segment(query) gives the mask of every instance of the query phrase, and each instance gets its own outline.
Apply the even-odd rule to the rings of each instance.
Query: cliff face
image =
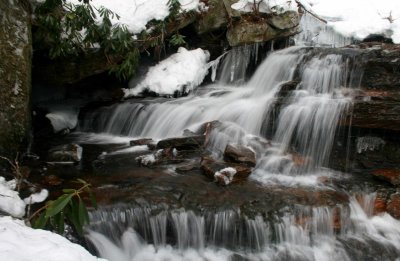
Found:
[[[16,152],[21,150],[27,144],[30,125],[30,103],[31,81],[31,60],[32,54],[31,31],[31,10],[29,1],[21,0],[0,0],[0,82],[0,155],[12,157]]]

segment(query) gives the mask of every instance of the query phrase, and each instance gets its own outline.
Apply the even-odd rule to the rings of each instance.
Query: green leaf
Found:
[[[48,218],[46,218],[45,213],[46,212],[42,212],[40,215],[35,221],[32,226],[34,227],[32,228],[39,229],[43,229],[45,226],[48,220]]]
[[[74,189],[63,189],[62,191],[67,194],[75,193],[77,191]]]
[[[52,217],[57,214],[64,209],[73,196],[73,194],[65,194],[61,196],[56,200],[54,201],[49,206],[46,211],[46,217]]]
[[[79,202],[79,223],[83,226],[87,223],[89,223],[89,217],[88,212],[84,203],[81,199]]]
[[[91,201],[92,207],[95,207],[93,208],[97,209],[97,201],[92,191],[90,190],[88,190],[88,193]]]
[[[79,218],[78,211],[79,213],[78,206],[74,200],[71,206],[71,211],[67,213],[67,215],[70,221],[72,221],[72,225],[73,224],[76,231],[79,235],[83,235],[83,227],[81,223],[79,222]]]
[[[64,212],[62,211],[57,215],[55,216],[57,223],[57,231],[61,236],[64,232]]]

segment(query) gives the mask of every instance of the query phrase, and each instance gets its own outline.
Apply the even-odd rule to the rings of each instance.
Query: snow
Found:
[[[371,34],[383,34],[388,37],[391,37],[395,43],[400,43],[400,0],[349,0],[298,0],[307,10],[327,20],[330,28],[346,37],[353,37],[361,40]],[[297,10],[297,4],[295,0],[256,0],[257,3],[260,3],[260,12],[269,13],[280,10],[273,9],[274,6],[283,7],[282,11],[291,10]],[[253,12],[253,0],[240,0],[231,7],[242,12]]]
[[[222,169],[214,174],[215,179],[218,180],[223,180],[225,185],[229,185],[233,180],[233,178],[236,174],[237,173],[236,169],[231,167],[227,167],[227,168]]]
[[[328,20],[328,26],[332,27],[334,30],[348,37],[354,37],[358,39],[362,39],[366,37],[370,34],[382,34],[392,38],[395,43],[400,43],[400,0],[344,0],[302,0],[302,2],[308,3],[311,7],[314,13]],[[394,20],[392,23],[386,18],[391,15]]]
[[[208,72],[209,64],[208,66],[209,55],[208,51],[203,50],[199,48],[194,50],[188,50],[182,47],[180,47],[177,52],[149,69],[143,81],[133,88],[131,89],[124,89],[125,97],[136,96],[146,90],[152,91],[161,95],[173,95],[175,91],[188,91],[192,90],[201,84]]]
[[[53,129],[55,133],[59,132],[63,130],[69,130],[73,129],[77,126],[79,110],[73,109],[66,109],[64,110],[54,111],[47,114],[46,115],[46,119],[47,117],[50,121],[53,127]]]
[[[5,178],[0,176],[0,211],[5,212],[15,217],[19,217],[20,218],[24,216],[25,214],[25,209],[26,205],[24,201],[19,197],[19,193],[16,191],[14,191],[16,187],[16,183],[15,180],[7,181],[6,182]]]
[[[168,0],[111,0],[91,0],[91,5],[96,8],[104,7],[119,15],[120,19],[119,20],[115,17],[110,20],[114,24],[125,24],[130,32],[134,34],[137,34],[146,29],[146,24],[152,20],[164,20],[169,14]],[[179,0],[181,7],[182,11],[199,10],[199,0]],[[67,2],[74,4],[82,4],[77,0],[68,0]]]
[[[16,220],[10,217],[0,217],[0,260],[15,261],[34,261],[38,260],[43,261],[97,261],[105,260],[93,256],[81,246],[72,243],[62,236],[43,230],[29,228],[20,220]]]
[[[49,194],[48,190],[44,189],[43,188],[40,192],[33,194],[30,196],[24,199],[24,202],[27,204],[40,203],[44,201],[47,198]]]
[[[231,7],[236,10],[244,12],[253,12],[254,10],[254,3],[259,6],[259,10],[257,11],[264,13],[272,13],[274,12],[279,13],[284,12],[290,10],[296,11],[297,9],[297,5],[295,1],[293,0],[239,0],[238,2],[234,3]]]
[[[23,200],[20,198],[19,193],[15,191],[16,187],[16,180],[5,181],[5,178],[0,176],[0,211],[4,212],[14,217],[21,218],[25,215],[25,211],[26,205],[31,204],[43,202],[48,196],[48,191],[45,189],[43,189],[38,193],[33,194]]]

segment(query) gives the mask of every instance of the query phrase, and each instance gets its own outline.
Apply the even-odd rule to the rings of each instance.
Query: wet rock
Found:
[[[362,42],[378,42],[382,43],[393,44],[393,40],[390,38],[383,36],[385,35],[377,34],[371,34],[362,40]]]
[[[49,150],[47,160],[53,162],[78,162],[81,160],[83,151],[82,147],[76,144],[68,144],[66,145],[61,145],[53,148]]]
[[[156,147],[156,145],[153,139],[144,138],[146,139],[142,139],[134,140],[130,141],[130,146],[140,146],[147,145],[149,149],[155,149]]]
[[[64,180],[54,175],[46,175],[43,179],[43,183],[48,186],[57,186],[62,184],[63,181]]]
[[[378,191],[377,192],[376,198],[375,200],[373,210],[373,214],[376,215],[383,213],[387,211],[387,199],[389,195],[389,192],[386,190],[380,190]]]
[[[388,201],[387,208],[387,212],[395,218],[398,219],[400,219],[400,193],[395,193],[390,196],[390,200]]]
[[[158,150],[154,153],[150,154],[142,155],[135,158],[138,163],[144,166],[150,166],[163,163],[167,164],[170,163],[175,163],[183,161],[179,159],[177,159],[178,153],[176,149],[174,148],[165,148],[167,149],[162,149]]]
[[[241,181],[245,180],[251,173],[251,167],[241,165],[236,163],[232,163],[220,162],[208,157],[204,157],[201,162],[201,167],[205,175],[211,179],[217,181],[221,185],[227,185]]]
[[[253,151],[247,147],[239,145],[228,144],[225,149],[224,153],[224,157],[225,161],[230,162],[232,162],[247,165],[245,166],[254,167],[256,164],[256,157],[254,151]]]
[[[382,170],[377,170],[372,173],[374,176],[378,178],[388,182],[395,186],[400,186],[400,170],[396,169],[380,169]]]
[[[194,150],[202,148],[205,141],[205,136],[203,135],[200,135],[196,136],[185,137],[175,138],[171,138],[159,141],[157,144],[156,148],[159,149],[171,148],[175,148],[178,150]]]

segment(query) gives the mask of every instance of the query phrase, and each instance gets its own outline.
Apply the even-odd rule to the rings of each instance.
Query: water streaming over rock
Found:
[[[219,158],[229,142],[247,146],[256,152],[257,164],[249,178],[265,186],[304,187],[310,190],[326,189],[333,190],[320,179],[325,177],[340,178],[335,172],[326,168],[339,121],[352,108],[352,100],[347,94],[349,89],[358,87],[362,76],[356,51],[341,51],[304,47],[293,47],[270,53],[247,82],[245,74],[252,57],[258,57],[258,47],[242,48],[230,52],[221,58],[218,80],[213,84],[201,87],[187,97],[177,99],[155,98],[128,101],[98,109],[85,115],[79,126],[80,131],[120,136],[153,138],[158,139],[181,136],[186,128],[198,132],[205,123],[217,121],[209,136],[207,147],[214,157]],[[332,206],[313,206],[294,204],[285,208],[249,216],[238,207],[218,210],[198,210],[152,206],[147,207],[115,206],[92,212],[88,238],[100,255],[112,261],[138,260],[395,260],[400,254],[400,223],[387,214],[373,215],[374,194],[360,194],[349,193],[349,203]]]
[[[250,218],[235,210],[224,210],[197,214],[192,211],[178,210],[166,210],[151,208],[118,207],[99,210],[91,214],[92,223],[88,237],[103,257],[113,261],[128,260],[394,260],[400,255],[400,223],[387,214],[380,216],[372,216],[371,207],[376,194],[369,194],[363,198],[359,196],[351,198],[349,206],[323,207],[315,207],[295,206],[290,209],[285,209],[278,213],[264,213]]]

